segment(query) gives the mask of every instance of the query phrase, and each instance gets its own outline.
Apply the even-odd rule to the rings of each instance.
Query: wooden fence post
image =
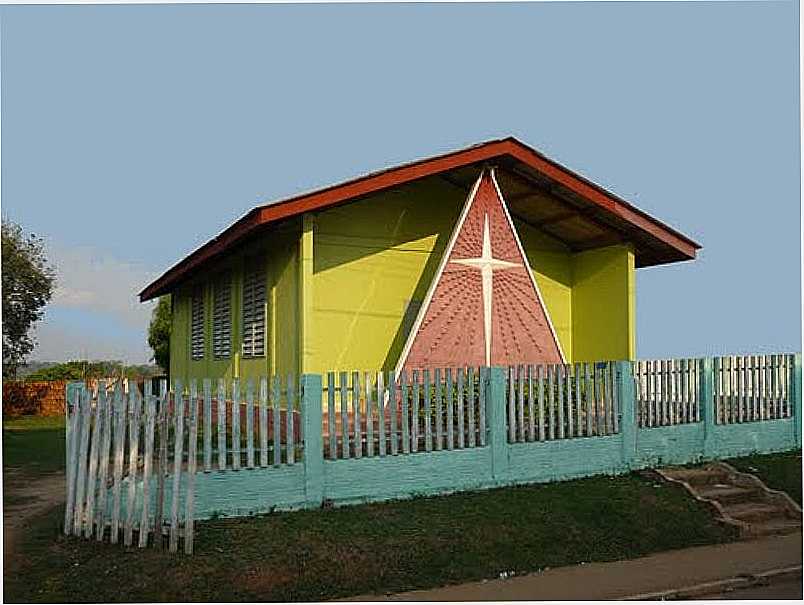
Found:
[[[616,399],[619,404],[619,409],[621,416],[619,420],[619,428],[622,439],[622,462],[624,467],[631,468],[635,462],[637,454],[636,427],[636,393],[632,361],[615,361]],[[612,406],[611,414],[616,414],[616,409]]]
[[[486,405],[486,419],[488,430],[488,441],[491,453],[492,475],[493,480],[501,481],[506,478],[509,466],[506,427],[506,368],[500,367],[491,367],[487,374],[487,381],[484,387],[486,391],[485,401]]]
[[[308,506],[318,506],[322,504],[324,495],[324,470],[322,424],[322,376],[317,374],[303,374],[301,382],[301,392],[300,401],[303,443],[303,456],[306,502]]]
[[[700,384],[699,403],[703,418],[703,429],[704,433],[703,444],[703,454],[705,458],[713,457],[715,445],[714,441],[715,421],[714,388],[713,358],[704,358],[699,360]]]
[[[793,355],[793,364],[791,380],[790,401],[793,407],[793,416],[795,436],[795,442],[800,449],[802,442],[802,356],[800,352]]]

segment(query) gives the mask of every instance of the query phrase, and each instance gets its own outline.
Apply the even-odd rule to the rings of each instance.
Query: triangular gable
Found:
[[[442,367],[510,365],[522,363],[562,363],[564,359],[561,348],[492,169],[483,171],[471,190],[398,362],[396,371]]]

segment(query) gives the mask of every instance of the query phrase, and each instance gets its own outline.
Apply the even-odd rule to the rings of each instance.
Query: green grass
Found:
[[[28,416],[3,421],[3,470],[11,470],[26,480],[50,473],[64,471],[65,463],[65,421],[63,416],[42,417]]]
[[[800,449],[796,451],[763,455],[755,455],[728,460],[726,461],[739,470],[757,475],[762,480],[771,488],[786,492],[801,506],[802,500],[802,454]]]
[[[185,556],[63,537],[59,533],[62,511],[57,509],[35,520],[19,546],[21,569],[5,578],[6,601],[59,601],[314,601],[360,594],[393,592],[496,577],[502,572],[525,573],[574,563],[631,558],[652,552],[736,539],[732,530],[715,522],[710,513],[679,488],[634,474],[615,478],[601,477],[553,484],[502,489],[341,508],[273,514],[243,519],[209,521],[198,524],[195,555]]]

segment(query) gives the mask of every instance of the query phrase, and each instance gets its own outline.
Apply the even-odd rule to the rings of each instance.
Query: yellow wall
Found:
[[[282,374],[299,372],[297,323],[298,305],[298,223],[292,223],[272,233],[270,237],[264,237],[243,246],[212,265],[193,280],[183,285],[174,293],[170,350],[171,355],[170,374],[172,379],[228,378],[238,377],[245,380],[278,372]],[[263,257],[266,267],[266,298],[267,356],[243,359],[240,354],[241,346],[242,283],[245,258]],[[227,269],[232,276],[231,322],[232,337],[231,358],[224,360],[214,360],[212,352],[212,326],[213,284],[216,276]],[[190,360],[190,314],[191,294],[196,284],[204,286],[205,314],[205,355],[203,360]]]
[[[420,301],[424,298],[466,196],[466,192],[438,179],[431,179],[315,214],[312,322],[310,326],[309,372],[363,369],[393,369],[414,319],[416,307],[405,315],[409,300]]]
[[[514,219],[515,225],[554,329],[567,362],[573,359],[572,317],[572,295],[573,261],[571,252],[565,245],[528,225]]]
[[[576,254],[573,259],[573,280],[572,305],[574,361],[586,361],[620,359],[633,359],[635,355],[635,279],[634,254],[629,246],[622,245],[591,250]]]
[[[184,285],[174,297],[173,330],[171,341],[171,375],[176,378],[252,377],[274,373],[388,369],[394,368],[421,303],[432,280],[467,194],[439,178],[431,178],[351,203],[304,216],[229,254],[224,261],[204,272],[203,279],[211,279],[219,270],[229,266],[233,275],[232,323],[233,335],[232,352],[240,356],[240,297],[244,257],[259,251],[266,257],[268,357],[249,360],[211,361],[212,288],[206,290],[207,355],[203,361],[189,361],[190,284]],[[575,254],[558,241],[515,219],[516,226],[567,362],[633,358],[635,350],[634,315],[634,255],[629,246],[614,246]]]

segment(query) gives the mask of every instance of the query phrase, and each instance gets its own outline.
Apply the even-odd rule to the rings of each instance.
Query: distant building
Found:
[[[255,209],[163,274],[139,294],[142,301],[172,293],[173,311],[170,372],[173,378],[257,377],[265,374],[474,365],[631,359],[635,356],[635,268],[694,259],[699,244],[511,137],[396,167]]]

